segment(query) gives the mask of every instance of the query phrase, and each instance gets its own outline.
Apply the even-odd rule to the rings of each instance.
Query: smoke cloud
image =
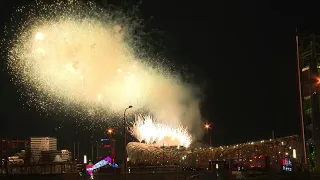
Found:
[[[6,29],[6,34],[11,34],[8,47],[8,66],[11,73],[15,76],[14,81],[18,84],[23,84],[25,88],[21,92],[29,98],[28,104],[37,106],[39,110],[48,112],[53,110],[58,111],[78,112],[82,116],[91,115],[95,113],[114,114],[122,115],[124,109],[130,105],[135,107],[130,112],[136,112],[142,109],[150,111],[158,121],[167,124],[176,125],[180,124],[187,127],[195,138],[202,137],[201,116],[199,108],[200,100],[197,96],[198,89],[183,83],[179,77],[170,75],[166,68],[152,65],[155,59],[150,56],[146,58],[138,58],[140,54],[146,54],[143,50],[137,49],[132,40],[132,30],[136,24],[124,17],[118,17],[107,11],[91,4],[87,6],[76,1],[68,2],[49,5],[38,5],[33,8],[38,10],[25,12],[24,8],[17,10],[19,17],[25,17],[19,21],[12,22],[14,27]],[[84,110],[80,112],[74,106],[82,106]],[[100,112],[102,108],[106,112]]]

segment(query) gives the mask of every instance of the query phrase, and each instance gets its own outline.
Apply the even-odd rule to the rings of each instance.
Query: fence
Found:
[[[8,165],[6,169],[1,172],[0,173],[1,174],[9,174],[7,175],[14,174],[57,174],[72,173],[76,173],[77,171],[77,164],[75,163],[66,162],[62,163],[41,163],[37,164],[21,165]]]

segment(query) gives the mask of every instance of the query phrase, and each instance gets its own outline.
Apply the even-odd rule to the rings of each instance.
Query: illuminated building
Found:
[[[42,152],[57,151],[57,140],[56,138],[48,137],[31,137],[26,145],[26,148],[28,152],[29,155],[30,153],[30,161],[33,162],[37,162],[41,161],[41,156]]]
[[[301,115],[302,134],[302,138],[305,143],[305,149],[304,149],[306,156],[303,161],[307,164],[311,170],[316,169],[314,168],[320,169],[320,119],[319,108],[320,78],[319,74],[320,70],[320,48],[319,43],[320,41],[319,36],[313,35],[307,36],[300,36],[296,38],[297,44],[298,73],[300,80],[299,86],[300,94],[300,109],[302,116]]]
[[[286,137],[245,143],[226,146],[203,148],[195,148],[191,147],[187,148],[181,147],[174,147],[166,146],[164,147],[135,142],[128,143],[127,148],[127,152],[131,165],[147,165],[145,166],[154,165],[174,165],[179,164],[185,167],[200,168],[208,168],[209,164],[209,161],[226,161],[231,160],[236,164],[247,169],[255,167],[260,168],[268,166],[271,166],[278,169],[282,163],[283,160],[290,159],[290,161],[301,162],[301,144],[298,136],[290,136]]]
[[[61,150],[61,157],[62,161],[71,161],[72,155],[70,151],[68,150]]]
[[[98,145],[99,151],[98,149],[98,154],[99,160],[101,160],[106,157],[109,156],[111,157],[113,163],[115,160],[116,156],[115,152],[116,144],[115,140],[112,138],[110,137],[108,138],[101,139],[101,145]]]

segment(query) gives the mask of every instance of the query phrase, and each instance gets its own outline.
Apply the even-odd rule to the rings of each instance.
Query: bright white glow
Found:
[[[148,115],[142,116],[144,115],[137,115],[135,121],[131,130],[132,134],[141,142],[143,141],[148,144],[155,144],[159,146],[163,146],[164,144],[168,146],[181,146],[188,147],[191,143],[192,139],[191,135],[187,132],[186,128],[184,128],[181,126],[171,126],[167,124],[162,124],[158,123],[153,120],[152,116]]]
[[[293,158],[296,158],[296,149],[293,149]]]
[[[216,165],[216,169],[220,168],[219,167],[217,163]]]
[[[84,155],[84,161],[83,161],[85,165],[87,162],[87,157],[88,156]]]
[[[36,40],[41,40],[45,37],[44,36],[42,32],[38,32],[35,37]]]

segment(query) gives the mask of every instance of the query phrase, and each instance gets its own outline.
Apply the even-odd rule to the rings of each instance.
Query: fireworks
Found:
[[[166,146],[181,146],[188,147],[191,143],[192,139],[191,135],[187,132],[187,129],[182,127],[183,126],[172,126],[155,122],[150,115],[138,115],[131,129],[132,134],[141,142],[143,141],[148,144],[153,144],[161,146],[165,145]]]
[[[44,109],[52,108],[52,101],[65,104],[70,103],[86,107],[89,114],[94,114],[93,110],[95,105],[114,111],[121,110],[129,104],[138,105],[142,105],[143,95],[148,94],[155,74],[146,68],[141,64],[141,60],[135,59],[133,47],[130,44],[130,29],[135,27],[117,24],[123,17],[119,16],[116,20],[111,20],[113,17],[110,12],[98,8],[91,4],[85,5],[76,2],[71,1],[67,2],[61,2],[51,5],[38,5],[34,8],[41,12],[35,15],[34,10],[22,15],[29,17],[17,29],[13,30],[15,38],[11,40],[12,49],[8,50],[9,54],[9,69],[15,77],[16,82],[27,86],[30,103]]]
[[[8,70],[14,76],[13,81],[20,86],[21,94],[28,99],[27,104],[35,107],[39,110],[47,113],[56,112],[67,112],[67,114],[76,114],[79,118],[98,119],[105,119],[112,123],[117,122],[122,118],[110,118],[110,115],[122,115],[124,109],[130,105],[136,107],[129,112],[146,109],[165,122],[169,122],[174,125],[183,123],[193,127],[197,127],[191,121],[195,122],[200,120],[200,114],[198,110],[198,100],[193,97],[192,90],[185,86],[178,78],[170,76],[165,67],[155,66],[153,62],[158,61],[151,58],[152,54],[147,56],[145,51],[137,48],[138,39],[133,34],[139,25],[133,18],[128,18],[118,12],[109,11],[98,7],[93,3],[83,4],[78,1],[69,0],[51,4],[38,4],[32,7],[17,9],[17,15],[12,20],[11,26],[6,28],[5,51],[8,57]],[[182,132],[176,132],[172,137],[183,137]],[[176,141],[183,144],[188,144],[188,140],[180,139]],[[161,127],[173,133],[171,128]]]

